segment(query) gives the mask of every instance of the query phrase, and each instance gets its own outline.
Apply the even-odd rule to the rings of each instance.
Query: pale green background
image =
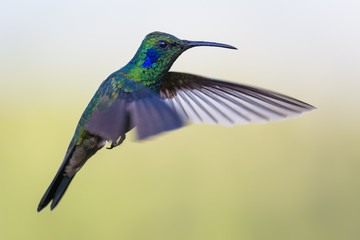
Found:
[[[204,1],[61,1],[1,1],[0,14],[0,193],[0,239],[140,239],[144,240],[253,239],[359,239],[360,207],[359,171],[360,151],[360,113],[360,0],[302,1]],[[238,47],[238,51],[203,47],[190,50],[181,56],[172,69],[268,88],[300,99],[315,105],[318,109],[299,118],[278,123],[232,127],[194,125],[142,142],[134,141],[134,133],[130,133],[123,145],[110,151],[102,150],[90,160],[74,180],[59,206],[51,213],[48,208],[40,213],[35,212],[38,202],[59,167],[80,115],[96,89],[107,76],[127,63],[133,55],[145,35],[154,30],[166,31],[184,39],[224,42]]]

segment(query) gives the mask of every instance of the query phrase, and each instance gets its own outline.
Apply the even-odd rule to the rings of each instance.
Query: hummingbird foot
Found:
[[[114,143],[112,142],[109,148],[108,146],[107,149],[113,149],[113,148],[118,146],[125,140],[126,136],[124,133],[123,135],[121,135],[119,140],[118,141]]]

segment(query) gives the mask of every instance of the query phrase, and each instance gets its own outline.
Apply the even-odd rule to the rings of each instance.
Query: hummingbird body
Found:
[[[253,122],[263,122],[282,119],[300,114],[313,109],[312,106],[290,97],[266,90],[239,84],[207,78],[185,73],[169,72],[170,68],[175,61],[185,50],[197,46],[210,46],[237,49],[229,45],[217,43],[181,40],[169,34],[158,32],[154,32],[147,35],[133,58],[127,65],[112,74],[102,83],[86,108],[80,119],[63,161],[55,177],[42,198],[37,209],[39,212],[51,202],[51,210],[57,205],[75,175],[92,155],[105,146],[106,141],[111,144],[110,149],[119,145],[124,141],[126,133],[136,127],[137,131],[137,137],[141,140],[154,135],[179,128],[187,121],[211,123],[226,125],[243,124]]]

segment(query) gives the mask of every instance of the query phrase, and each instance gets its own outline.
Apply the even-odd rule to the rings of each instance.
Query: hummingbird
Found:
[[[176,60],[184,51],[194,47],[203,46],[218,47],[232,49],[237,49],[230,45],[214,42],[182,40],[172,35],[161,32],[152,32],[145,37],[135,55],[128,64],[111,74],[102,83],[81,116],[62,163],[53,180],[40,201],[37,209],[38,213],[51,202],[50,210],[54,209],[61,199],[75,175],[90,158],[108,142],[110,149],[120,145],[125,139],[127,132],[135,128],[137,139],[142,140],[160,133],[180,128],[188,122],[216,124],[229,126],[254,122],[264,122],[280,120],[290,117],[298,116],[303,113],[314,109],[314,107],[300,100],[271,91],[246,85],[185,73],[168,71]]]

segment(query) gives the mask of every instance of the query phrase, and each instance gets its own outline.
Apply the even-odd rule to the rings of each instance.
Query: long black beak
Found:
[[[182,44],[185,49],[187,49],[198,46],[206,46],[219,47],[233,49],[237,49],[237,48],[230,45],[219,43],[212,42],[200,41],[184,41],[183,44]]]

